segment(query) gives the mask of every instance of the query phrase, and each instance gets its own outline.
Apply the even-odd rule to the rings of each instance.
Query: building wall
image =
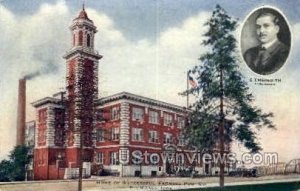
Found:
[[[142,165],[143,166],[135,165],[128,165],[121,167],[120,168],[121,175],[125,176],[130,177],[138,176],[138,174],[136,174],[141,172],[141,176],[148,176],[146,177],[153,176],[160,176],[164,174],[164,168],[160,166],[152,165],[146,165],[148,166]],[[151,173],[153,173],[154,171],[155,175]]]
[[[166,146],[172,145],[180,151],[182,149],[178,144],[178,139],[180,132],[179,124],[177,121],[179,117],[183,117],[184,113],[173,110],[169,108],[160,107],[156,105],[147,104],[136,101],[124,99],[120,99],[99,105],[94,113],[96,121],[96,125],[94,129],[91,126],[85,127],[95,133],[93,136],[88,137],[89,143],[85,144],[84,155],[84,161],[96,163],[97,153],[104,153],[104,158],[103,165],[108,170],[127,176],[135,176],[137,166],[141,166],[131,162],[134,158],[133,153],[137,151],[150,155],[154,154],[159,156],[159,161],[156,165],[145,162],[142,163],[142,169],[146,169],[144,173],[142,170],[142,175],[147,176],[151,175],[151,171],[156,171],[156,176],[165,172],[166,164],[165,162]],[[46,151],[38,150],[47,148],[47,157],[46,155],[48,168],[38,165],[36,173],[43,173],[35,177],[37,179],[52,179],[59,178],[59,166],[55,170],[54,166],[59,159],[60,168],[78,168],[80,152],[80,149],[73,143],[70,147],[70,130],[67,135],[65,132],[67,127],[70,128],[70,122],[65,123],[64,118],[71,114],[60,105],[53,105],[37,108],[37,133],[41,129],[48,133],[44,133],[45,137],[41,140],[41,135],[37,135],[37,142],[42,144],[36,145],[37,154],[35,158]],[[142,140],[134,140],[133,133],[133,128],[138,128],[143,130]],[[158,131],[158,142],[154,143],[149,141],[149,131]],[[133,119],[133,112],[134,108],[140,108],[143,112],[143,116],[138,120]],[[157,123],[150,123],[150,111],[154,111],[158,113],[158,119]],[[111,164],[111,153],[118,153],[118,164]],[[97,130],[105,130],[104,136],[102,141],[97,140]],[[169,133],[172,137],[169,144],[164,143],[164,133]],[[172,117],[172,119],[169,124],[165,124],[165,113]],[[184,165],[188,166],[191,165],[188,161],[185,154]],[[118,136],[113,136],[113,129],[118,129]],[[173,165],[178,167],[177,161],[173,161]],[[89,145],[93,145],[96,147],[85,147]]]
[[[74,132],[75,126],[74,122],[75,116],[75,85],[76,71],[75,73],[76,67],[76,61],[75,59],[71,59],[70,61],[69,59],[67,70],[67,97],[68,101],[67,112],[67,146],[71,147],[74,143]]]
[[[37,180],[47,180],[48,178],[48,164],[48,149],[46,148],[38,148],[40,149],[35,149],[34,154],[34,178]]]
[[[164,143],[164,133],[169,133],[172,137],[171,143],[177,145],[180,131],[177,121],[179,117],[183,117],[184,113],[149,104],[139,103],[141,102],[122,99],[121,100],[108,102],[98,107],[98,121],[96,129],[105,129],[105,140],[101,142],[96,141],[96,145],[95,154],[100,152],[104,154],[104,160],[103,164],[105,169],[115,172],[116,170],[120,175],[127,176],[134,176],[136,171],[142,166],[143,172],[142,170],[142,175],[147,176],[151,176],[151,171],[155,171],[157,176],[165,172],[165,154],[163,149],[167,144]],[[149,157],[153,154],[159,156],[159,163],[155,165],[145,161],[140,165],[133,163],[133,152],[137,152],[148,153]],[[149,142],[149,131],[157,131],[159,135],[159,143],[153,143]],[[142,140],[133,140],[133,128],[139,128],[143,130]],[[117,165],[112,165],[110,159],[110,152],[118,152],[119,156],[118,160],[121,162]],[[133,108],[140,108],[144,113],[142,118],[138,120],[133,119]],[[149,111],[156,111],[158,114],[158,123],[151,123],[149,119]],[[119,140],[111,140],[112,128],[119,128]],[[164,114],[166,113],[172,117],[171,125],[166,125],[164,122]],[[112,119],[112,110],[117,107],[118,114],[117,118]],[[122,155],[121,152],[127,152],[127,159],[121,159]],[[186,165],[190,165],[187,159],[184,161]],[[122,164],[122,160],[126,160],[126,162]]]

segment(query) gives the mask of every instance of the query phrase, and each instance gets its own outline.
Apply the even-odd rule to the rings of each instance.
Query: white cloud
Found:
[[[100,63],[100,92],[105,95],[122,91],[126,91],[179,104],[184,98],[177,97],[177,93],[185,89],[185,71],[192,66],[199,55],[201,36],[197,35],[202,33],[202,24],[208,16],[205,12],[185,21],[181,26],[172,28],[162,33],[155,43],[143,38],[137,42],[128,41],[120,31],[115,28],[114,23],[109,17],[92,9],[87,9],[89,17],[93,20],[99,31],[96,36],[96,49],[104,56]],[[0,46],[1,76],[1,90],[6,93],[1,94],[1,102],[0,115],[5,117],[0,119],[1,136],[0,141],[0,157],[4,155],[11,149],[15,142],[16,103],[17,99],[18,79],[24,74],[41,70],[50,72],[27,82],[27,120],[34,119],[35,113],[30,103],[45,96],[49,96],[65,86],[65,60],[61,57],[71,44],[71,38],[68,26],[78,13],[70,13],[64,1],[60,1],[53,5],[43,4],[36,13],[28,16],[16,16],[3,7],[0,13],[1,23],[7,23],[0,26],[0,36],[5,37],[0,39]]]
[[[186,20],[181,26],[170,28],[158,36],[155,42],[151,42],[147,39],[143,39],[136,42],[129,41],[114,28],[113,23],[107,21],[104,23],[99,13],[88,10],[89,17],[92,18],[99,29],[96,44],[100,53],[105,56],[100,61],[100,82],[103,86],[99,89],[109,94],[121,91],[127,91],[150,97],[183,105],[186,98],[178,97],[178,93],[185,90],[186,86],[186,73],[187,69],[195,65],[201,51],[201,47],[202,37],[198,34],[202,34],[205,30],[204,23],[208,17],[209,13],[202,13]],[[106,39],[114,39],[113,43]]]
[[[1,6],[0,17],[6,25],[1,24],[0,29],[1,43],[0,55],[1,71],[0,84],[1,92],[6,92],[1,94],[1,102],[0,115],[6,117],[1,117],[0,122],[1,133],[0,138],[1,151],[0,155],[2,155],[11,149],[15,142],[15,135],[16,107],[18,83],[19,78],[28,73],[40,70],[46,71],[50,74],[39,77],[27,83],[27,119],[33,119],[34,116],[33,109],[29,103],[33,101],[56,91],[61,84],[60,79],[52,74],[56,74],[63,75],[64,62],[61,56],[66,49],[68,33],[61,25],[67,25],[69,20],[69,14],[64,2],[61,1],[54,5],[45,4],[34,14],[30,16],[15,16],[3,7]]]

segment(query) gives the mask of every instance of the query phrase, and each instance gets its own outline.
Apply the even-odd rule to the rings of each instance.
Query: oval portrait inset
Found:
[[[243,26],[241,34],[241,49],[243,56],[244,60],[250,69],[254,72],[261,75],[267,75],[272,74],[276,72],[281,68],[282,68],[288,57],[290,51],[291,43],[291,33],[289,27],[285,18],[280,12],[273,8],[269,7],[263,7],[257,9],[250,14],[246,19]]]

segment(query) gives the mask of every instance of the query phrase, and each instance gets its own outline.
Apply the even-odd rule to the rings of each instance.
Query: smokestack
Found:
[[[17,117],[16,141],[16,145],[24,145],[25,141],[25,131],[26,105],[26,80],[27,79],[23,78],[19,80],[18,100]]]

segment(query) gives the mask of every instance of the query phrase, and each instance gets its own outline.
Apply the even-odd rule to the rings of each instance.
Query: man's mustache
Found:
[[[261,33],[260,32],[259,37],[263,37],[267,36],[267,34],[263,34]]]

